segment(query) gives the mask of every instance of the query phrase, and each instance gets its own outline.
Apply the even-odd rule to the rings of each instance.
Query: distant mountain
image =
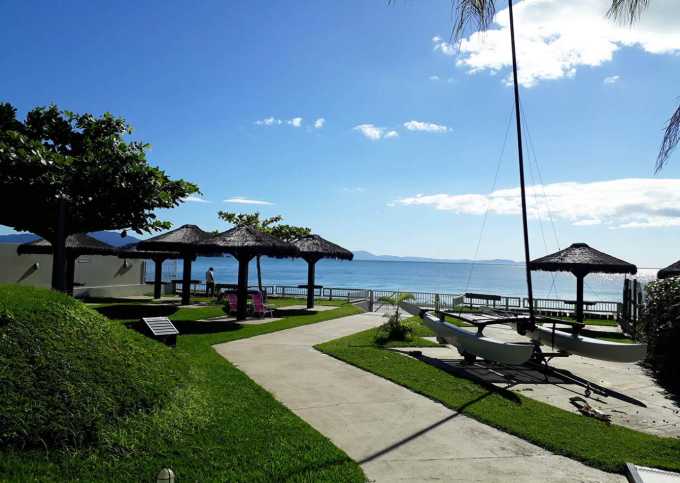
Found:
[[[515,264],[520,263],[515,261],[506,259],[474,260],[466,259],[443,259],[422,257],[404,256],[378,255],[373,254],[367,251],[358,250],[353,252],[354,254],[354,260],[379,261],[417,262],[428,262],[451,263],[465,263],[488,264]]]
[[[89,233],[89,235],[107,244],[117,247],[140,241],[140,239],[129,235],[125,237],[121,237],[120,232],[104,231],[95,232]],[[38,236],[30,233],[21,233],[17,234],[0,235],[0,243],[24,243],[32,241],[39,238]]]

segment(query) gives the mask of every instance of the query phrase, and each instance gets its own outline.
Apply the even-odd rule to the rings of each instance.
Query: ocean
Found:
[[[515,264],[383,261],[356,260],[352,261],[320,260],[316,268],[316,283],[325,287],[358,288],[446,293],[462,293],[469,292],[513,296],[526,296],[526,289],[524,265]],[[307,265],[303,260],[295,260],[262,258],[262,276],[264,285],[278,285],[295,286],[306,283]],[[533,272],[534,297],[543,298],[575,299],[575,278],[567,273]],[[624,276],[600,274],[592,274],[585,278],[584,295],[586,300],[621,301]],[[221,283],[237,283],[237,264],[232,257],[199,258],[192,265],[192,279],[204,280],[207,269],[213,266],[216,282]],[[164,265],[164,279],[181,278],[182,261],[167,261]],[[656,270],[643,270],[636,276],[641,283],[655,279]],[[250,263],[249,281],[252,286],[257,283],[255,260]],[[153,280],[153,263],[147,263],[147,280]]]

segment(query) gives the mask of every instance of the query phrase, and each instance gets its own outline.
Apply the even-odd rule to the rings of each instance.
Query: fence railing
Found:
[[[575,305],[574,301],[570,301],[559,299],[552,299],[534,298],[534,306],[537,311],[549,311],[570,313],[575,311]],[[588,313],[603,314],[610,314],[615,315],[619,313],[621,304],[620,302],[610,301],[585,301],[584,312]],[[522,304],[523,308],[528,309],[528,298],[522,298]]]
[[[478,294],[453,294],[447,293],[383,290],[375,290],[363,288],[331,287],[315,288],[315,297],[331,300],[343,299],[349,301],[366,300],[371,308],[379,309],[390,305],[381,301],[381,298],[392,297],[401,293],[411,293],[414,298],[413,303],[420,306],[441,309],[452,309],[462,306],[473,308],[484,307],[516,311],[523,311],[528,309],[528,298],[508,296],[497,296]],[[573,301],[558,299],[534,298],[534,304],[535,310],[540,313],[555,314],[572,314],[575,310]],[[615,317],[619,317],[622,310],[622,303],[614,301],[586,301],[585,313]],[[304,298],[307,294],[307,287],[283,285],[266,285],[262,287],[267,296]],[[206,283],[194,283],[191,288],[194,294],[206,294]],[[180,294],[182,285],[180,281],[175,284],[175,292]],[[251,284],[248,289],[255,289],[258,287]]]

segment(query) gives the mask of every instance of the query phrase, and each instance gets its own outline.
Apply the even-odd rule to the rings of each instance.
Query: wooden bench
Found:
[[[166,317],[146,317],[141,319],[144,331],[151,337],[162,342],[167,345],[174,347],[176,346],[176,338],[179,332],[172,322]]]

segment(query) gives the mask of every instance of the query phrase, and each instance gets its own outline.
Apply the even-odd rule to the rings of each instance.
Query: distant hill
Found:
[[[119,232],[104,231],[95,232],[89,233],[91,236],[107,244],[117,247],[140,241],[140,239],[129,235],[125,237],[121,237]],[[20,233],[16,234],[0,235],[0,243],[24,243],[32,241],[40,237],[30,233]]]
[[[451,263],[465,263],[488,264],[517,264],[518,262],[512,260],[504,259],[477,260],[465,259],[443,259],[422,257],[406,256],[376,255],[366,251],[358,250],[353,252],[354,254],[354,260],[379,261],[417,262],[428,262]]]

